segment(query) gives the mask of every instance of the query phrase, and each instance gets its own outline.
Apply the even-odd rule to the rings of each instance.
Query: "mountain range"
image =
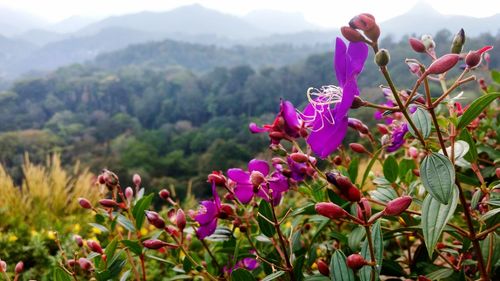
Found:
[[[332,38],[338,35],[338,29],[322,29],[309,22],[299,13],[287,13],[267,10],[255,11],[241,17],[227,14],[195,4],[163,12],[142,12],[94,20],[78,17],[72,17],[53,25],[32,16],[0,7],[0,78],[11,79],[31,70],[47,71],[63,65],[88,61],[101,54],[121,49],[130,45],[167,39],[195,43],[228,47],[240,45],[259,46],[263,45],[286,44],[298,46],[313,46],[332,42]],[[480,19],[463,16],[445,16],[434,10],[430,5],[420,2],[407,13],[381,23],[383,35],[391,35],[395,38],[399,38],[410,31],[417,35],[425,33],[433,34],[445,27],[454,33],[461,28],[465,28],[467,36],[476,36],[483,32],[498,33],[500,14]]]

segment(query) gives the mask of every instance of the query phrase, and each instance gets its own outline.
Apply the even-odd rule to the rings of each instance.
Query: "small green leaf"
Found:
[[[488,220],[490,218],[495,216],[500,213],[500,208],[495,208],[497,209],[493,209],[482,215],[481,218],[483,221]]]
[[[384,203],[386,203],[397,198],[398,196],[397,192],[392,188],[380,187],[375,190],[369,191],[370,196],[374,199],[380,201]]]
[[[449,197],[449,200],[446,205],[441,203],[429,194],[424,200],[422,208],[421,224],[425,243],[430,257],[431,256],[444,228],[453,215],[457,206],[458,200],[458,192],[456,187],[453,187],[452,192],[452,196]]]
[[[428,138],[430,134],[431,130],[431,118],[428,112],[422,108],[421,107],[417,107],[416,111],[411,115],[411,119],[415,125],[415,126],[421,133],[424,138]],[[408,126],[408,128],[410,132],[413,136],[417,137],[416,131],[415,133],[412,127],[413,126]]]
[[[377,222],[373,224],[371,228],[373,245],[374,249],[375,259],[377,264],[376,268],[377,268],[376,272],[375,280],[378,280],[378,276],[382,267],[383,257],[383,248],[384,250],[383,242],[383,238],[380,224],[380,220],[377,220]],[[362,281],[369,281],[371,276],[372,267],[368,266],[363,266],[359,271],[360,277]],[[361,251],[361,255],[368,261],[372,261],[370,254],[368,242],[368,236],[363,243]]]
[[[384,162],[383,168],[383,172],[385,177],[388,181],[392,183],[396,181],[398,177],[398,164],[394,156],[390,155]]]
[[[233,271],[231,275],[231,280],[236,281],[254,281],[255,279],[252,274],[248,271],[240,268]]]
[[[138,256],[142,254],[142,248],[141,244],[137,241],[129,240],[122,240],[121,243],[131,251]]]
[[[360,226],[358,226],[352,230],[349,234],[348,239],[348,245],[350,249],[354,252],[358,252],[360,248],[362,239],[363,239],[366,233],[364,227]]]
[[[335,250],[335,251],[332,255],[330,263],[330,278],[332,281],[337,280],[354,281],[355,279],[353,271],[348,267],[347,266],[346,262],[346,258],[342,251],[340,250]]]
[[[360,186],[364,186],[366,179],[367,179],[372,167],[373,167],[374,164],[378,159],[379,154],[382,152],[382,148],[380,148],[380,149],[376,151],[373,155],[373,156],[368,164],[363,175],[362,181]]]
[[[106,247],[104,252],[108,258],[109,259],[113,259],[117,246],[117,238],[114,238]]]
[[[98,229],[102,232],[109,232],[108,228],[101,224],[95,223],[88,223],[89,225]]]
[[[354,183],[355,183],[358,175],[359,159],[360,158],[356,157],[354,159],[353,157],[349,165],[348,172],[350,180]]]
[[[142,225],[143,224],[145,219],[145,215],[144,211],[148,209],[151,204],[154,194],[152,193],[145,197],[143,197],[136,202],[132,210],[132,214],[135,220],[136,224],[135,224],[137,229],[141,229]]]
[[[500,97],[500,93],[490,93],[480,97],[471,103],[467,110],[463,114],[460,118],[458,124],[457,129],[463,129],[473,121],[489,104],[495,100]]]
[[[120,281],[127,281],[131,273],[131,270],[128,270],[124,272],[120,278]]]
[[[58,267],[55,267],[52,275],[53,279],[51,280],[58,281],[71,281],[72,278],[71,277],[67,272],[62,269]]]
[[[468,131],[469,130],[463,129],[460,134],[459,139],[465,141],[469,146],[469,151],[464,155],[464,159],[470,162],[476,162],[478,158],[478,155],[476,145],[474,140]]]
[[[438,269],[426,275],[427,278],[433,280],[441,280],[449,277],[454,273],[453,269],[447,268],[440,268],[442,269]]]
[[[452,162],[445,156],[434,152],[426,156],[425,156],[420,165],[420,175],[422,183],[426,190],[436,199],[443,204],[447,204],[451,195],[455,179],[455,172]]]
[[[262,199],[259,205],[259,215],[257,219],[258,221],[259,227],[262,233],[268,237],[272,237],[275,233],[275,229],[273,224],[270,223],[270,221],[273,221],[273,217],[271,208],[270,204],[266,201]],[[265,218],[261,217],[264,216]]]
[[[119,224],[123,226],[123,227],[129,231],[133,232],[137,231],[136,230],[133,224],[129,219],[124,216],[120,214],[117,216],[117,220]]]
[[[500,84],[500,72],[496,70],[492,70],[491,73],[492,80],[496,82],[498,84]]]
[[[260,281],[270,281],[276,279],[281,276],[285,274],[285,272],[283,271],[279,271],[275,272],[267,276]]]

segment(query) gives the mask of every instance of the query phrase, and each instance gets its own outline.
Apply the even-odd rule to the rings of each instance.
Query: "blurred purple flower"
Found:
[[[362,70],[368,54],[368,48],[364,42],[350,43],[348,48],[341,39],[337,38],[336,43],[334,61],[336,76],[340,86],[324,86],[319,89],[311,88],[308,91],[309,104],[302,113],[302,117],[306,125],[311,128],[311,132],[307,140],[313,151],[322,158],[325,158],[338,148],[344,138],[347,131],[348,123],[348,119],[347,114],[356,96],[360,95],[356,80],[357,76]]]
[[[228,170],[227,173],[229,179],[235,182],[234,194],[242,204],[248,204],[254,196],[258,196],[269,202],[269,189],[272,189],[272,194],[273,202],[276,206],[281,201],[282,193],[288,190],[288,183],[287,178],[278,171],[276,171],[269,175],[270,169],[268,163],[262,160],[253,159],[248,164],[248,171],[245,171],[239,168],[233,168]]]
[[[290,177],[294,180],[298,182],[303,181],[307,176],[311,176],[315,173],[314,169],[306,162],[302,163],[295,161],[289,157],[287,157],[287,163],[288,167],[290,170]],[[316,159],[313,157],[309,157],[311,163],[316,163]]]
[[[208,200],[202,201],[200,206],[198,212],[194,218],[200,225],[196,232],[199,239],[203,239],[208,236],[209,236],[215,232],[221,208],[221,202],[216,190],[216,185],[215,181],[212,181],[212,186],[213,200]]]
[[[400,123],[395,126],[394,127],[390,137],[389,145],[386,149],[386,151],[390,153],[393,152],[397,151],[405,142],[404,137],[405,135],[408,131],[408,125],[405,123],[402,124]]]

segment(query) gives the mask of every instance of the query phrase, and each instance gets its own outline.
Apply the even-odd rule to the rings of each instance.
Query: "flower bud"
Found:
[[[412,157],[413,159],[417,159],[419,154],[418,149],[412,146],[411,146],[408,151],[411,158]]]
[[[105,184],[106,181],[105,180],[104,174],[103,176],[102,174],[98,176],[97,180],[99,184]]]
[[[348,41],[353,42],[363,42],[365,39],[362,34],[358,31],[350,27],[344,26],[342,27],[341,28],[341,32],[342,34]]]
[[[424,45],[426,49],[427,50],[434,49],[436,45],[431,35],[422,35],[421,40],[421,41]]]
[[[366,261],[360,254],[352,254],[347,257],[346,262],[347,266],[352,269],[356,271],[368,263]]]
[[[389,52],[385,49],[380,49],[375,55],[375,59],[374,59],[376,64],[381,67],[385,66],[389,63],[390,59],[390,57]]]
[[[290,153],[290,158],[294,161],[300,163],[307,163],[309,161],[309,157],[306,155],[302,153],[292,153],[291,155]]]
[[[341,173],[335,172],[328,172],[327,171],[326,176],[327,181],[336,187],[340,190],[347,190],[353,185],[349,178],[340,174]]]
[[[17,263],[15,267],[15,273],[18,274],[22,273],[24,269],[24,263],[21,261]]]
[[[462,50],[463,46],[465,42],[465,33],[463,29],[463,27],[454,37],[452,42],[451,49],[450,53],[460,54]]]
[[[78,202],[81,207],[85,209],[92,209],[92,205],[91,205],[90,201],[85,198],[78,198]]]
[[[68,259],[67,264],[68,267],[73,268],[75,266],[76,262],[76,260],[74,259]]]
[[[426,277],[427,276],[419,275],[417,280],[420,281],[432,281],[432,280]]]
[[[160,198],[164,199],[162,200],[167,200],[170,196],[170,192],[168,190],[164,189],[163,189],[161,190],[160,190],[159,194]]]
[[[348,201],[355,202],[359,202],[361,198],[361,193],[357,187],[353,185],[346,191],[343,191],[342,194]]]
[[[358,96],[355,96],[353,102],[351,106],[351,109],[356,109],[364,106],[368,103],[367,102],[363,100],[363,99]]]
[[[104,253],[102,248],[98,241],[91,240],[87,240],[87,245],[91,251],[101,254],[103,254]]]
[[[160,216],[158,213],[151,211],[145,211],[145,214],[147,219],[149,223],[159,229],[164,229],[165,227],[165,221]]]
[[[119,185],[119,180],[117,175],[111,171],[104,169],[102,172],[102,177],[104,180],[104,184],[110,189],[112,189]]]
[[[133,182],[136,187],[140,187],[141,183],[141,178],[139,174],[134,174],[133,177]]]
[[[178,209],[176,216],[176,224],[180,231],[182,232],[186,226],[186,217],[184,211],[182,209]]]
[[[383,124],[377,124],[377,128],[379,132],[383,135],[385,135],[389,133],[389,130],[387,126]]]
[[[348,126],[358,131],[363,134],[367,134],[369,133],[369,129],[368,128],[363,122],[358,119],[354,118],[348,118]]]
[[[5,261],[1,260],[0,261],[0,272],[6,272],[7,270],[7,265]]]
[[[234,217],[235,213],[233,208],[231,205],[225,204],[221,204],[220,209],[219,218],[224,219],[231,218],[229,217]]]
[[[115,201],[111,199],[101,199],[100,201],[99,199],[99,204],[103,206],[103,207],[112,208],[118,205],[119,204]]]
[[[76,244],[80,247],[84,246],[83,245],[83,240],[81,236],[79,235],[74,235],[73,238]]]
[[[426,74],[441,74],[448,71],[456,65],[459,59],[459,55],[457,54],[447,54],[443,56],[434,61],[426,70]]]
[[[93,267],[92,263],[87,259],[85,258],[79,258],[78,263],[81,268],[86,271],[91,271]]]
[[[500,180],[500,167],[498,168],[496,168],[495,173],[498,179],[499,178]]]
[[[358,202],[357,209],[357,217],[362,221],[366,220],[365,219],[365,215],[364,217],[363,212],[366,214],[367,221],[370,218],[371,214],[371,207],[368,201],[368,199],[364,198],[363,198]],[[360,205],[364,206],[363,207],[362,209]]]
[[[411,196],[404,196],[397,198],[388,202],[385,209],[383,210],[383,214],[389,216],[397,216],[404,212],[404,211],[408,209],[412,202],[412,200]]]
[[[129,201],[132,200],[134,194],[133,193],[133,189],[131,187],[127,187],[125,190],[125,196]]]
[[[215,182],[216,185],[223,186],[225,185],[227,180],[225,176],[223,175],[221,171],[213,171],[212,173],[208,175],[207,180],[209,182]]]
[[[376,23],[374,18],[373,15],[367,13],[363,13],[363,14],[358,15],[353,18],[349,21],[349,25],[351,28],[358,29],[363,31],[367,31],[370,30],[376,26]]]
[[[164,247],[168,245],[169,244],[165,242],[158,239],[150,239],[142,242],[142,243],[145,248],[152,249],[159,249]]]
[[[331,219],[336,219],[345,217],[347,214],[347,212],[339,206],[333,203],[329,202],[322,202],[316,204],[315,207],[316,212],[321,215],[327,217]]]
[[[263,174],[261,172],[257,171],[252,171],[250,176],[250,180],[254,187],[259,187],[261,184],[265,182],[265,178]]]
[[[349,143],[349,147],[352,148],[350,149],[357,153],[363,154],[368,152],[365,147],[361,144],[357,143],[351,143],[350,145]]]
[[[328,264],[323,260],[322,259],[318,259],[316,262],[317,266],[318,269],[321,274],[325,276],[329,276],[330,272]]]
[[[416,52],[420,53],[424,53],[426,52],[426,48],[424,44],[419,39],[415,38],[411,37],[413,38],[409,38],[409,43],[412,49]]]
[[[416,74],[414,75],[420,76],[422,74],[421,71],[420,65],[416,63],[412,62],[407,62],[407,64],[411,73]]]

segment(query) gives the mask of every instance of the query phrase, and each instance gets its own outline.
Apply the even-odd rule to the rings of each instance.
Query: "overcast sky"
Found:
[[[206,7],[215,9],[230,14],[243,15],[253,10],[264,9],[269,9],[290,12],[302,12],[308,21],[324,27],[333,27],[345,24],[349,18],[358,13],[369,12],[375,15],[379,21],[382,21],[405,12],[415,5],[419,0],[346,0],[342,1],[334,0],[200,0],[196,1],[184,0],[0,0],[0,6],[7,7],[27,12],[52,22],[56,22],[75,15],[95,18],[99,18],[111,15],[117,15],[142,11],[165,11],[184,5],[199,3]],[[490,0],[420,0],[430,3],[435,9],[444,14],[457,14],[478,17],[486,17],[500,12],[500,1]]]

